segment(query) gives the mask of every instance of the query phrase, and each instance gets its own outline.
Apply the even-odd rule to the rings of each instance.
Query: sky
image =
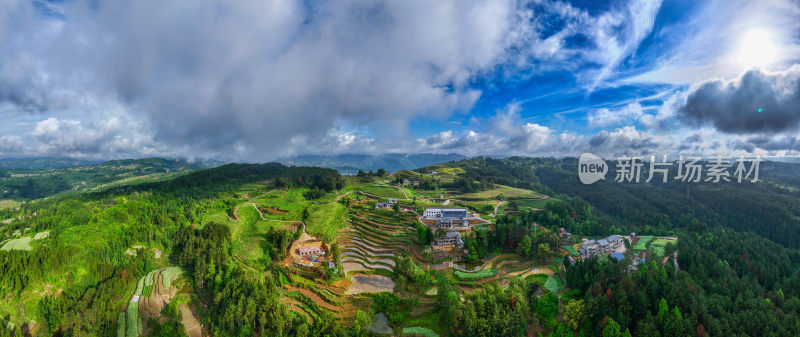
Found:
[[[800,2],[795,0],[553,1],[544,0],[328,1],[240,0],[236,1],[0,0],[0,157],[54,156],[93,159],[141,158],[154,156],[256,162],[303,154],[457,153],[468,155],[576,156],[587,151],[601,156],[724,155],[800,156]]]

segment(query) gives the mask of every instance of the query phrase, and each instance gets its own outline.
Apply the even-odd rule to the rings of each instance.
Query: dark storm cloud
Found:
[[[712,125],[722,132],[742,134],[768,132],[781,132],[794,129],[800,124],[800,66],[796,65],[783,72],[777,73],[767,73],[757,70],[749,71],[735,81],[714,80],[703,82],[688,94],[685,104],[679,108],[678,113],[680,119],[692,126]]]
[[[759,135],[741,139],[736,139],[731,142],[731,147],[751,152],[757,148],[768,151],[800,151],[800,138],[792,135]]]

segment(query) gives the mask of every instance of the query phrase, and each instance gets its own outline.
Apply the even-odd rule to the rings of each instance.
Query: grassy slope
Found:
[[[346,211],[344,206],[339,203],[332,202],[327,204],[318,204],[312,205],[308,208],[309,216],[305,222],[307,226],[306,231],[310,234],[316,235],[327,242],[331,242],[335,241],[337,236],[336,232],[340,229],[344,227],[344,223]]]
[[[545,196],[529,190],[511,187],[502,185],[498,185],[498,188],[472,193],[458,195],[457,197],[462,199],[477,200],[481,200],[496,199],[502,193],[507,199],[521,199],[525,198],[532,199],[541,198]]]
[[[14,200],[0,200],[0,209],[13,208],[15,208],[19,207],[20,203]]]

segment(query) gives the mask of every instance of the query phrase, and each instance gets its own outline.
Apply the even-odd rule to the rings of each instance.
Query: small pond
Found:
[[[380,334],[392,334],[393,332],[392,328],[387,325],[388,321],[387,317],[382,313],[377,313],[374,318],[371,325],[369,326],[369,330],[375,333]]]

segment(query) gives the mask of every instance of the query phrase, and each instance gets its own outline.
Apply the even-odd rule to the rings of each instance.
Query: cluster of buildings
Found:
[[[403,185],[406,185],[419,186],[420,182],[420,180],[415,180],[403,179]]]
[[[438,227],[442,228],[442,230],[455,227],[469,227],[469,221],[468,219],[469,215],[467,209],[463,208],[427,208],[423,213],[422,219],[434,221]],[[463,248],[464,244],[461,237],[460,233],[457,232],[447,231],[445,235],[437,235],[437,236],[434,242],[434,247],[439,246],[441,247],[449,245],[459,248]]]
[[[468,211],[464,208],[427,208],[423,214],[423,218],[437,220],[447,220],[466,219],[468,216]]]
[[[376,209],[392,209],[395,203],[396,204],[397,203],[397,199],[390,199],[386,202],[380,202],[376,203],[375,208]]]
[[[616,235],[612,235],[605,238],[597,240],[588,240],[584,242],[579,252],[580,256],[584,258],[588,258],[600,253],[605,254],[609,254],[614,253],[619,247],[623,245],[623,237]]]

